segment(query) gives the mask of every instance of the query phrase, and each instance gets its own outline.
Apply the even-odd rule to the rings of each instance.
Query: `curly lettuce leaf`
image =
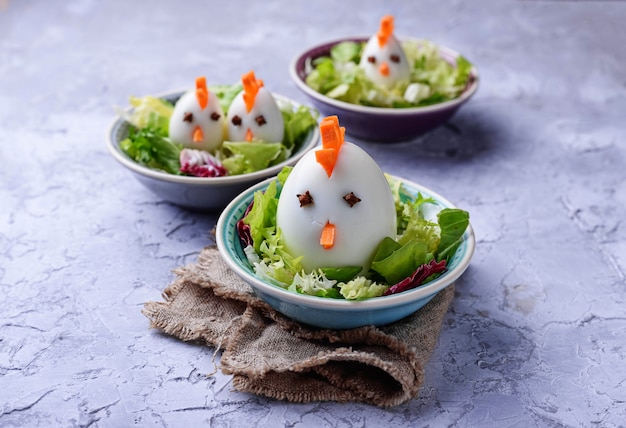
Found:
[[[314,296],[336,298],[340,297],[338,290],[334,288],[337,281],[327,278],[324,273],[318,270],[315,270],[307,274],[302,271],[296,274],[292,283],[288,288],[289,290],[300,293]]]
[[[140,164],[150,168],[164,171],[173,174],[180,175],[180,154],[183,147],[172,142],[157,130],[148,127],[140,129],[129,128],[129,137],[120,142],[120,147],[131,159]]]
[[[147,128],[151,129],[156,133],[167,137],[169,130],[169,121],[174,108],[172,103],[166,100],[150,96],[140,97],[131,96],[128,101],[133,108],[130,112],[121,112],[122,117],[136,128],[140,129]]]
[[[278,103],[284,120],[284,127],[285,131],[283,141],[284,146],[288,149],[290,154],[293,149],[305,140],[309,131],[317,125],[318,112],[310,109],[304,106],[300,106],[294,110],[291,103]]]
[[[346,283],[340,283],[339,286],[341,296],[348,300],[362,300],[382,296],[389,287],[388,285],[380,284],[362,276],[360,276]]]

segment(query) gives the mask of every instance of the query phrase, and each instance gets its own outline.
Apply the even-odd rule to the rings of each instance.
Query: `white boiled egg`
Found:
[[[296,164],[282,189],[277,209],[277,226],[281,231],[286,249],[294,256],[303,256],[302,265],[306,272],[322,267],[362,266],[362,273],[368,270],[378,245],[386,237],[396,238],[396,213],[393,197],[386,178],[376,163],[362,148],[345,141],[341,146],[331,177],[316,159],[316,149],[309,152]],[[322,232],[326,224],[334,225],[335,235],[334,246],[326,249],[320,242]]]
[[[250,111],[248,111],[244,97],[244,91],[238,94],[233,100],[229,108],[227,119],[228,133],[227,139],[234,142],[249,141],[282,142],[284,133],[284,123],[282,114],[276,101],[269,90],[263,87],[260,87],[254,98],[254,103]]]
[[[284,134],[284,123],[282,114],[276,101],[269,90],[263,87],[263,81],[256,79],[254,72],[250,71],[242,76],[241,80],[243,89],[233,100],[229,108],[227,119],[227,140],[235,142],[247,141],[282,142]]]
[[[176,102],[169,124],[169,136],[172,141],[189,148],[209,151],[213,151],[221,145],[224,138],[225,118],[217,96],[209,91],[203,78],[197,78],[197,89],[188,91]]]
[[[402,81],[408,82],[410,78],[410,67],[406,58],[403,48],[393,34],[393,18],[390,16],[386,16],[381,19],[380,31],[371,37],[363,50],[359,66],[363,68],[367,77],[378,85],[390,88]]]

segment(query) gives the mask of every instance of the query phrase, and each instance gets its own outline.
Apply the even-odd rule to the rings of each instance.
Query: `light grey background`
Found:
[[[190,1],[0,0],[0,426],[205,426],[226,427],[261,426],[321,427],[439,426],[488,427],[624,426],[626,419],[625,277],[626,267],[626,30],[625,1],[277,1]],[[206,75],[209,83],[231,83],[252,68],[271,90],[307,102],[288,77],[287,65],[295,54],[313,44],[347,35],[370,35],[386,12],[396,15],[396,34],[430,39],[464,53],[479,69],[482,83],[476,96],[445,126],[416,141],[391,145],[361,144],[387,171],[429,187],[470,212],[478,241],[474,260],[461,281],[429,364],[420,398],[388,411],[360,404],[311,403],[298,405],[232,392],[229,377],[214,372],[213,349],[180,342],[148,328],[148,321],[140,312],[144,301],[161,300],[161,292],[173,278],[172,268],[195,261],[216,222],[216,215],[193,213],[158,200],[109,156],[104,147],[105,132],[114,117],[114,106],[126,106],[129,95],[140,96],[191,86],[196,75]]]

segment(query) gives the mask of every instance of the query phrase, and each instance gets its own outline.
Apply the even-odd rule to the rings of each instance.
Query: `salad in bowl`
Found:
[[[156,96],[130,97],[131,108],[119,111],[107,132],[106,145],[113,158],[130,171],[139,182],[163,200],[187,208],[204,211],[221,210],[239,193],[252,185],[277,174],[284,166],[293,165],[309,150],[318,144],[317,111],[278,94],[269,92],[251,71],[243,76],[240,84],[207,86],[204,77],[197,78],[195,88],[185,91],[174,91]]]
[[[411,38],[395,38],[393,16],[384,16],[381,21],[379,31],[370,37],[350,36],[313,46],[295,56],[290,66],[290,75],[297,86],[324,115],[339,115],[351,135],[367,141],[385,143],[411,140],[445,123],[471,98],[478,88],[479,77],[477,69],[466,57],[451,49],[428,40]]]
[[[384,174],[370,156],[360,147],[344,140],[344,132],[336,117],[327,117],[320,124],[321,148],[311,150],[293,167],[285,167],[278,176],[249,189],[229,204],[219,219],[216,233],[218,249],[231,268],[252,286],[257,293],[278,311],[312,325],[331,326],[390,322],[410,313],[398,309],[398,304],[408,311],[415,310],[460,276],[467,267],[473,251],[474,241],[468,212],[457,208],[436,193],[408,181]],[[326,319],[323,315],[328,310],[343,319],[338,323]],[[349,319],[351,311],[365,311],[364,318]],[[372,318],[371,311],[384,311],[384,316]],[[300,309],[310,306],[313,312]]]
[[[316,113],[301,105],[296,107],[290,102],[273,96],[255,76],[252,70],[242,77],[242,84],[207,86],[204,76],[196,78],[196,88],[186,92],[175,100],[148,96],[142,98],[130,97],[131,110],[121,112],[121,116],[131,125],[127,138],[120,142],[120,148],[132,159],[142,165],[172,174],[205,177],[217,177],[250,173],[270,167],[288,159],[296,147],[302,143],[308,130],[316,125]]]

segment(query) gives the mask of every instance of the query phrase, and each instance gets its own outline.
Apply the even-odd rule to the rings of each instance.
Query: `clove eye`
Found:
[[[343,199],[352,207],[356,204],[362,200],[356,196],[353,192],[351,192],[343,196]]]
[[[396,54],[391,54],[390,56],[390,60],[395,63],[399,63],[400,61],[400,56]]]
[[[210,116],[210,118],[214,121],[218,121],[220,119],[221,115],[219,113],[215,112],[213,112]]]
[[[238,115],[234,115],[231,120],[232,124],[236,126],[240,126],[242,122],[242,120]]]
[[[186,122],[191,123],[193,120],[193,113],[189,112],[185,112],[183,117],[183,121]]]
[[[313,205],[314,203],[313,199],[309,191],[308,190],[303,194],[298,194],[296,195],[300,203],[300,207],[304,207],[308,205]]]
[[[376,59],[375,56],[369,56],[367,59],[368,62],[374,64],[376,63]]]
[[[256,117],[255,120],[258,125],[261,126],[267,123],[263,115],[260,115]]]

